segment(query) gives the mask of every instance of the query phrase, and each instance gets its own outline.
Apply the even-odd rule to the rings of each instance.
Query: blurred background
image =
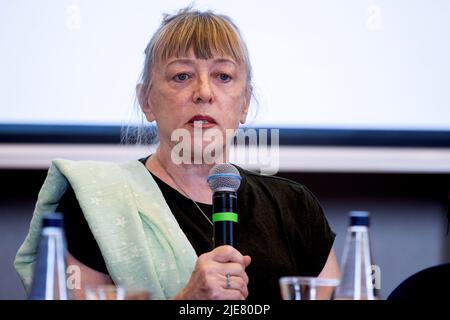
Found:
[[[348,212],[352,210],[368,210],[372,216],[371,234],[374,259],[381,270],[381,294],[383,299],[408,276],[427,267],[450,261],[450,244],[447,227],[447,214],[450,186],[450,98],[450,2],[445,0],[372,0],[230,1],[58,0],[0,0],[0,190],[0,299],[24,299],[24,293],[12,264],[16,252],[26,235],[39,189],[52,158],[104,160],[121,162],[145,156],[151,152],[149,147],[120,145],[120,133],[123,126],[139,124],[141,120],[135,107],[134,90],[143,65],[145,47],[161,21],[163,13],[171,13],[192,3],[196,9],[211,9],[230,16],[239,27],[248,45],[252,62],[256,98],[248,128],[280,128],[280,144],[277,163],[280,175],[303,183],[316,194],[337,237],[335,246],[340,259],[348,221]]]

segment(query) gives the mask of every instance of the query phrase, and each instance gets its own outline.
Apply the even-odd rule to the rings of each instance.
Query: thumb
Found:
[[[249,267],[248,266],[251,262],[251,257],[247,255],[242,257],[244,258],[244,263],[245,267]]]

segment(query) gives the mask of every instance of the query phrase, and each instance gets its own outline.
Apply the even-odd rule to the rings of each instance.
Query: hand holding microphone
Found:
[[[249,256],[244,256],[237,250],[230,246],[221,246],[201,255],[200,255],[187,285],[173,298],[183,300],[243,300],[247,298],[248,294],[248,290],[247,286],[249,281],[245,268],[250,264],[251,260]]]
[[[235,300],[246,299],[248,295],[248,290],[247,286],[249,281],[245,269],[250,263],[252,259],[248,256],[244,256],[237,250],[233,247],[236,245],[238,216],[237,211],[237,191],[240,185],[241,179],[239,172],[235,167],[230,164],[218,164],[211,169],[208,178],[208,183],[213,193],[213,210],[212,219],[214,226],[214,236],[213,240],[215,249],[199,256],[195,268],[187,285],[174,299],[196,299]]]

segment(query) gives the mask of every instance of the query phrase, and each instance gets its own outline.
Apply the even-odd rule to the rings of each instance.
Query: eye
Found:
[[[189,74],[185,73],[180,73],[176,75],[172,78],[176,81],[179,82],[183,82],[189,79]]]
[[[224,82],[228,82],[232,79],[231,78],[228,74],[223,73],[219,73],[218,76],[219,80],[223,81]]]

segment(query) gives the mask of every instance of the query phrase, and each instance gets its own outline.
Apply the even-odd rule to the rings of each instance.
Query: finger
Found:
[[[230,274],[229,275],[238,277],[242,278],[245,283],[248,284],[249,282],[249,278],[247,274],[243,268],[241,267],[241,270],[240,270],[236,268],[230,268],[226,267],[229,265],[226,265],[225,267],[221,269],[220,273],[226,276],[226,274]],[[241,265],[235,264],[238,266],[240,266]]]
[[[226,275],[223,279],[223,288],[229,290],[239,290],[242,294],[245,299],[248,295],[248,288],[246,283],[241,277],[231,276],[230,276],[228,281]]]
[[[227,290],[223,290],[222,296],[221,300],[244,300],[246,299],[246,295],[245,297],[240,290],[233,289],[229,289]]]
[[[210,252],[213,254],[213,260],[217,261],[218,262],[235,262],[240,264],[244,266],[245,268],[244,260],[244,256],[236,249],[231,246],[227,245],[223,245],[214,249],[214,250]]]
[[[251,262],[251,257],[247,255],[243,257],[244,259],[244,263],[245,267],[248,267]]]
[[[221,263],[223,264],[218,264],[220,265],[220,269],[218,271],[223,275],[229,274],[232,275],[237,276],[241,276],[245,273],[245,269],[244,268],[241,264],[235,263]]]
[[[241,276],[241,277],[244,281],[246,284],[247,286],[249,282],[249,278],[246,272],[244,272]]]
[[[228,273],[231,276],[240,277],[247,285],[249,282],[249,278],[246,272],[244,271],[240,272],[236,272],[230,271],[231,272],[224,271],[220,271],[225,278]]]

